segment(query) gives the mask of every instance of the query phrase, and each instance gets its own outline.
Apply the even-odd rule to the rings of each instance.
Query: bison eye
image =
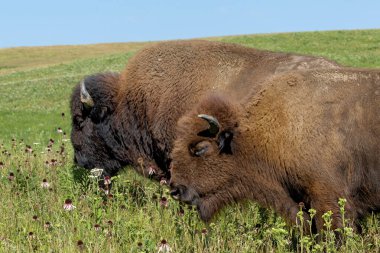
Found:
[[[193,156],[200,157],[209,154],[213,151],[213,147],[211,143],[208,141],[203,141],[190,145],[189,150],[191,155]]]
[[[97,123],[101,123],[99,122],[103,121],[107,114],[108,110],[108,108],[104,106],[100,106],[98,107],[94,107],[91,112],[90,115],[91,118],[93,122]]]
[[[83,118],[79,116],[75,116],[73,119],[73,126],[78,130],[82,129],[84,125],[84,120]]]

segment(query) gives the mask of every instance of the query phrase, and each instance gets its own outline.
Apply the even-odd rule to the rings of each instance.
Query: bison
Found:
[[[175,126],[179,117],[195,105],[204,94],[212,90],[224,91],[235,97],[240,97],[249,92],[259,91],[261,81],[276,73],[297,69],[304,69],[324,67],[331,68],[340,67],[334,62],[318,57],[263,51],[231,44],[203,41],[175,41],[155,44],[143,49],[130,60],[126,68],[121,74],[113,73],[102,73],[87,77],[76,86],[73,92],[71,102],[72,127],[71,138],[74,150],[74,163],[87,169],[100,168],[104,170],[104,175],[113,176],[126,165],[131,165],[140,173],[158,179],[169,177],[170,155],[175,134]]]
[[[254,90],[241,99],[237,99],[225,93],[212,92],[201,99],[194,108],[180,118],[177,125],[176,138],[171,156],[172,162],[170,186],[172,196],[180,201],[196,206],[202,220],[209,221],[217,211],[227,204],[244,199],[254,200],[264,207],[272,208],[292,225],[296,222],[299,203],[303,202],[306,209],[313,208],[318,211],[314,221],[314,229],[319,232],[323,225],[322,214],[330,210],[333,212],[333,228],[342,227],[342,217],[339,210],[338,202],[339,198],[346,198],[346,216],[355,226],[359,220],[370,212],[380,211],[380,71],[345,69],[333,70],[299,70],[276,75],[264,82],[261,91]]]

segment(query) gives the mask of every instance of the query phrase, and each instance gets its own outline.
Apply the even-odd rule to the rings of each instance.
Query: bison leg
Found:
[[[338,203],[339,195],[332,192],[334,191],[324,191],[317,194],[313,194],[311,198],[311,207],[317,211],[316,217],[315,215],[316,228],[318,232],[324,229],[325,221],[323,215],[328,213],[330,211],[332,212],[331,219],[332,217],[331,229],[341,228],[343,224],[342,218],[339,207]]]
[[[271,207],[280,215],[285,218],[286,222],[290,225],[300,225],[300,220],[298,216],[298,213],[301,209],[300,205],[294,201],[287,190],[280,186],[276,186],[272,184],[265,183],[265,179],[261,181],[256,183],[255,191],[252,192],[253,196],[253,200],[255,200],[267,207]],[[310,229],[308,221],[310,221],[310,217],[307,212],[303,212],[303,228],[305,233],[309,233]],[[272,187],[267,187],[270,185]]]

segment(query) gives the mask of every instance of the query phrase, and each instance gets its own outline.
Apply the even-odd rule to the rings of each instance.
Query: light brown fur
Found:
[[[342,223],[338,205],[338,198],[347,198],[346,212],[349,219],[354,222],[371,212],[380,211],[380,71],[340,69],[338,70],[322,70],[296,71],[274,76],[263,85],[260,92],[254,91],[243,99],[238,100],[224,93],[211,94],[205,97],[188,113],[179,120],[177,128],[177,136],[172,154],[173,163],[171,185],[175,191],[184,202],[197,205],[202,219],[208,220],[225,204],[243,199],[252,199],[267,207],[271,207],[285,218],[291,224],[296,222],[296,215],[299,209],[299,202],[303,202],[306,208],[315,208],[318,213],[316,220],[316,227],[319,231],[323,226],[321,215],[329,210],[333,211],[333,227],[340,227]],[[198,133],[208,128],[208,122],[197,117],[198,114],[207,114],[215,117],[221,125],[219,135],[213,138],[199,136]],[[220,135],[225,132],[232,134],[233,138],[229,144],[233,154],[220,152]],[[201,156],[194,155],[193,150],[204,150]]]

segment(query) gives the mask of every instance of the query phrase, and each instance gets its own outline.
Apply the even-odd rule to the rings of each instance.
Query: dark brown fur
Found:
[[[174,138],[174,128],[179,117],[198,102],[202,95],[211,90],[225,91],[236,99],[248,93],[260,90],[261,84],[264,80],[275,73],[288,71],[294,69],[304,69],[321,67],[338,68],[338,65],[323,58],[257,50],[236,45],[204,41],[178,41],[158,43],[142,50],[130,60],[125,70],[120,75],[114,74],[99,74],[85,78],[85,84],[89,93],[94,99],[95,105],[93,109],[84,108],[80,100],[79,85],[75,90],[72,97],[71,106],[73,121],[72,141],[75,153],[76,163],[89,169],[96,167],[105,169],[107,173],[113,175],[124,166],[129,164],[134,166],[141,174],[148,175],[149,167],[154,166],[157,171],[157,179],[164,176],[169,177],[168,170],[170,163],[169,156]]]
[[[316,224],[317,231],[324,227],[321,215],[329,210],[333,211],[333,227],[340,227],[342,222],[338,204],[338,198],[347,198],[346,217],[355,222],[369,213],[379,211],[380,205],[380,71],[342,69],[340,70],[317,70],[292,72],[275,76],[265,84],[260,92],[254,92],[239,101],[226,94],[212,94],[203,98],[192,111],[180,118],[177,128],[177,135],[172,154],[171,186],[173,196],[187,203],[197,205],[201,218],[207,221],[223,206],[233,201],[244,199],[251,199],[266,207],[271,207],[285,218],[290,224],[295,223],[300,201],[304,203],[306,208],[317,209]],[[198,135],[210,126],[205,120],[196,116],[200,114],[207,114],[215,117],[221,125],[219,134],[212,138]],[[223,136],[233,136],[227,142]]]

